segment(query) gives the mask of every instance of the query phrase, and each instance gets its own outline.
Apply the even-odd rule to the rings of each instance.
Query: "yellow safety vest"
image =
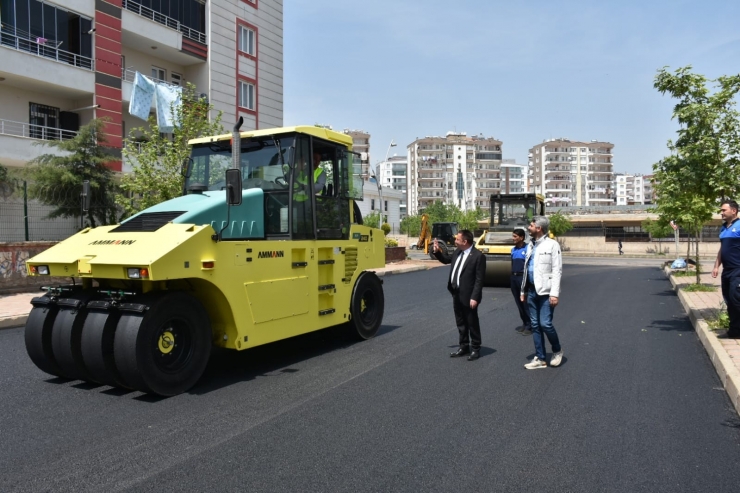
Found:
[[[305,202],[308,198],[308,194],[305,192],[309,189],[308,178],[304,171],[300,171],[302,172],[296,177],[296,181],[294,184],[294,193],[293,197],[295,202]],[[323,173],[323,169],[319,167],[314,170],[314,183],[318,182],[319,177]]]

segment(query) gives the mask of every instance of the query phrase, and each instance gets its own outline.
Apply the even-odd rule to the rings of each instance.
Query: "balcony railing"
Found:
[[[180,32],[185,37],[206,45],[206,35],[187,26],[182,25],[179,21],[151,9],[131,0],[123,0],[122,7],[123,8]]]
[[[40,38],[31,39],[17,35],[22,33],[21,32],[3,25],[3,29],[0,33],[0,45],[36,56],[47,58],[62,63],[64,63],[88,70],[94,70],[94,63],[92,58],[87,57],[59,49],[55,46]]]
[[[76,136],[78,132],[67,130],[7,120],[0,120],[0,134],[33,139],[46,140],[67,140]]]

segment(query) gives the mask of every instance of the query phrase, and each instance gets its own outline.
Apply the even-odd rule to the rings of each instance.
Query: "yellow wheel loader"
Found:
[[[24,332],[27,353],[40,370],[59,377],[83,380],[167,396],[185,392],[199,381],[214,346],[242,350],[333,326],[343,326],[356,338],[367,339],[376,335],[384,314],[384,296],[381,281],[370,269],[385,266],[384,234],[364,224],[355,201],[362,199],[361,157],[351,152],[352,141],[348,136],[312,125],[240,132],[241,119],[233,133],[191,140],[191,157],[184,167],[186,194],[145,210],[117,225],[85,229],[27,261],[29,276],[50,278],[45,296],[36,297]],[[72,278],[72,282],[54,285],[52,278]]]

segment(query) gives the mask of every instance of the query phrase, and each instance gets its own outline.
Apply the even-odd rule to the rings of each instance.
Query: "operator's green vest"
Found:
[[[305,202],[308,198],[307,190],[309,189],[308,177],[303,170],[297,177],[294,186],[294,193],[293,197],[295,202]],[[314,171],[314,183],[316,183],[323,172],[323,170],[321,167],[317,167]]]

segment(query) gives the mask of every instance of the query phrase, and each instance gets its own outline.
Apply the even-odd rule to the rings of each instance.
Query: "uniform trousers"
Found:
[[[525,328],[529,328],[531,325],[530,318],[526,301],[521,301],[520,297],[522,289],[522,284],[523,274],[513,274],[511,277],[511,290],[515,300],[516,305],[518,309],[520,317]]]
[[[723,270],[721,278],[722,293],[726,304],[729,317],[729,327],[728,334],[732,337],[740,337],[740,267],[739,269]]]

